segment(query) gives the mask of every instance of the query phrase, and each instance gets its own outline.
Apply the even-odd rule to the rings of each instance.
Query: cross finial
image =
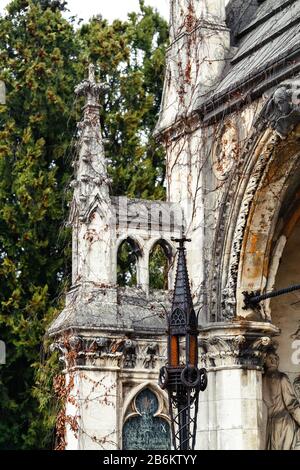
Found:
[[[187,242],[191,242],[192,240],[185,237],[185,235],[182,235],[182,238],[176,238],[172,237],[171,240],[177,243],[179,243],[179,245],[178,249],[180,250],[185,249],[185,243]]]
[[[105,88],[104,88],[103,84],[97,82],[95,76],[95,67],[93,64],[89,64],[88,71],[88,78],[84,80],[75,88],[75,94],[78,96],[86,96],[86,110],[88,110],[88,107],[99,107],[99,95],[101,91],[103,92]]]

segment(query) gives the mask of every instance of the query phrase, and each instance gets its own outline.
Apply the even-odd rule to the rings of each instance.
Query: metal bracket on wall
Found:
[[[266,294],[261,294],[261,291],[255,291],[250,292],[246,291],[243,292],[244,298],[244,303],[243,310],[247,310],[249,309],[256,310],[260,310],[261,307],[260,304],[261,301],[276,297],[300,290],[300,284],[296,285],[290,286],[289,287],[275,291],[264,293]]]

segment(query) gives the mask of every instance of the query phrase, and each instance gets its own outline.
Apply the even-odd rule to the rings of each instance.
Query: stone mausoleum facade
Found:
[[[172,239],[184,234],[193,241],[187,245],[187,262],[195,309],[199,312],[199,363],[208,370],[208,388],[200,397],[196,449],[300,449],[300,295],[298,291],[253,305],[245,304],[245,292],[267,292],[300,283],[300,0],[170,0],[170,45],[167,52],[165,83],[160,113],[154,134],[166,149],[167,200],[153,202],[112,197],[99,120],[99,94],[101,89],[90,66],[89,77],[76,90],[86,101],[78,133],[78,154],[74,161],[74,195],[69,217],[73,232],[73,284],[67,296],[65,308],[51,326],[49,332],[64,364],[67,386],[65,442],[68,449],[169,449],[171,445],[167,396],[158,386],[158,372],[166,361],[166,312],[169,308],[174,280],[176,247]],[[149,256],[157,243],[162,247],[169,263],[168,290],[151,290],[149,284]],[[119,287],[117,281],[117,254],[124,240],[129,243],[135,255],[137,279],[136,287]]]

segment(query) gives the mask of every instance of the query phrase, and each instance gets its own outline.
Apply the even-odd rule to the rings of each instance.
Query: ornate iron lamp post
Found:
[[[193,305],[186,262],[185,249],[185,242],[190,241],[184,238],[174,240],[179,244],[177,269],[173,300],[171,313],[168,318],[168,354],[167,365],[160,370],[159,383],[161,388],[167,390],[169,397],[169,405],[172,427],[173,443],[175,450],[192,450],[195,446],[199,395],[199,391],[204,391],[207,386],[207,374],[205,369],[198,369],[198,323]]]

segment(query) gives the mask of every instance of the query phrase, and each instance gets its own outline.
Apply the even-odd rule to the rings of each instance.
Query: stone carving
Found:
[[[265,360],[265,373],[263,377],[263,399],[268,411],[267,425],[266,430],[266,450],[295,450],[297,447],[300,451],[299,431],[300,427],[300,403],[297,397],[294,389],[287,375],[278,370],[279,364],[279,357],[276,352],[271,350]]]
[[[254,135],[251,135],[244,144],[242,151],[239,151],[239,157],[234,170],[229,173],[228,177],[224,183],[226,187],[224,192],[220,199],[219,204],[220,209],[218,221],[216,225],[214,245],[213,254],[214,252],[213,270],[211,270],[212,263],[211,259],[205,260],[208,267],[206,276],[209,288],[207,289],[210,300],[210,309],[211,321],[226,320],[230,320],[234,317],[236,301],[235,297],[236,289],[236,283],[229,280],[223,279],[224,267],[223,260],[226,238],[226,233],[228,230],[228,223],[231,225],[235,217],[232,212],[234,207],[232,201],[234,200],[237,189],[241,181],[240,177],[244,162],[253,151],[255,143]],[[228,271],[235,275],[235,266],[233,269]],[[224,301],[220,302],[220,297]]]
[[[134,368],[136,364],[137,356],[136,351],[137,347],[137,343],[134,340],[126,339],[123,346],[124,364],[124,368]]]
[[[292,88],[293,84],[287,84],[287,85],[279,87],[265,105],[260,114],[255,125],[256,128],[261,129],[266,126],[272,127],[282,139],[286,138],[296,125],[300,123],[300,108],[297,102],[298,98],[294,88]],[[297,98],[297,101],[296,101],[292,98]]]
[[[219,205],[220,206],[219,219],[216,225],[213,255],[213,264],[210,258],[205,260],[206,275],[202,291],[207,293],[208,301],[211,305],[207,308],[210,313],[210,321],[215,322],[221,319],[221,302],[219,301],[222,288],[222,281],[221,283],[222,276],[221,272],[222,258],[225,240],[225,226],[231,204],[230,202],[233,196],[233,182],[234,178],[230,177],[226,182],[227,187],[228,187],[221,199]],[[214,269],[210,269],[212,265]]]
[[[250,178],[243,198],[234,233],[232,244],[229,269],[229,274],[226,287],[223,291],[223,317],[229,320],[235,317],[236,293],[236,288],[238,273],[241,252],[245,229],[247,222],[250,209],[253,198],[257,190],[263,172],[273,152],[273,150],[276,144],[276,136],[271,138],[266,149],[259,158],[255,166],[255,169]]]
[[[272,340],[268,337],[249,338],[244,335],[240,334],[235,336],[217,336],[207,339],[201,339],[200,342],[201,346],[204,350],[200,358],[211,367],[218,367],[233,364],[243,366],[252,365],[262,368],[267,349],[271,346]]]
[[[158,350],[158,344],[154,342],[148,345],[146,349],[146,356],[143,362],[144,367],[147,369],[151,368],[155,368],[156,360],[157,362]]]
[[[82,351],[81,350],[83,345],[83,341],[82,337],[76,336],[72,336],[68,341],[68,349],[71,350],[78,352]]]
[[[294,381],[293,385],[294,387],[295,392],[299,402],[300,402],[300,374]],[[300,428],[299,426],[297,433],[296,439],[296,443],[294,449],[295,450],[300,450]]]
[[[266,348],[270,347],[271,344],[274,344],[274,340],[273,343],[270,337],[261,337],[254,341],[254,342],[251,347],[254,350],[262,351],[267,349]]]
[[[93,340],[91,340],[91,343],[89,349],[92,351],[99,352],[97,353],[101,356],[103,354],[108,354],[111,352],[110,349],[110,342],[108,338],[102,337],[100,337]]]
[[[52,343],[50,347],[50,352],[58,351],[60,354],[59,358],[59,362],[63,363],[66,367],[67,363],[67,358],[68,350],[66,346],[65,346],[63,342],[54,342],[56,343]]]
[[[61,354],[59,360],[65,364],[80,365],[85,365],[87,358],[94,363],[97,358],[113,357],[121,356],[122,354],[119,350],[119,348],[115,348],[115,340],[103,337],[92,338],[88,337],[86,338],[78,336],[71,336],[70,338],[66,338],[60,342],[56,342],[51,345],[51,351],[58,350]]]
[[[107,167],[101,130],[99,115],[99,93],[105,91],[105,87],[101,83],[97,83],[95,79],[95,66],[89,65],[89,77],[86,79],[75,88],[75,95],[85,97],[84,115],[82,120],[78,125],[77,157],[73,164],[75,172],[75,181],[71,182],[74,191],[69,220],[70,225],[78,222],[83,223],[88,223],[91,212],[98,206],[102,208],[105,214],[108,212],[109,192],[109,186],[111,181],[107,173]]]
[[[294,381],[294,388],[297,396],[300,401],[300,374]]]
[[[277,135],[273,135],[262,152],[249,179],[244,195],[231,244],[231,252],[228,273],[228,277],[222,294],[223,298],[222,307],[222,317],[226,320],[230,320],[235,316],[236,294],[236,288],[240,258],[245,229],[247,223],[249,212],[253,198],[259,186],[260,181],[267,164],[272,156],[273,150],[279,140],[289,132],[296,123],[300,122],[300,107],[292,102],[292,83],[287,83],[286,85],[277,89],[270,100],[265,105],[255,125],[257,131],[261,132],[266,125],[270,126],[276,131]],[[284,129],[283,122],[287,123]]]
[[[292,339],[300,339],[300,323],[299,321],[299,325],[296,332],[293,334],[291,336]]]
[[[86,96],[91,98],[92,97],[96,99],[96,106],[97,104],[97,100],[100,93],[106,90],[106,87],[101,83],[97,83],[95,80],[95,67],[92,63],[89,66],[89,77],[87,80],[83,80],[79,85],[75,87],[75,94],[78,96]]]
[[[148,369],[155,369],[158,361],[163,362],[166,354],[166,350],[162,355],[159,355],[159,346],[157,342],[146,343],[142,341],[139,348],[137,341],[131,339],[103,337],[83,337],[75,336],[65,337],[61,341],[51,344],[51,351],[58,350],[60,353],[60,361],[73,366],[77,365],[81,366],[88,365],[99,365],[99,361],[111,360],[123,358],[123,367],[127,369],[132,369],[136,367]]]
[[[213,151],[213,170],[215,175],[218,180],[224,180],[228,175],[234,164],[237,159],[239,150],[238,133],[237,128],[232,121],[228,121],[222,128],[220,134],[217,138]]]

